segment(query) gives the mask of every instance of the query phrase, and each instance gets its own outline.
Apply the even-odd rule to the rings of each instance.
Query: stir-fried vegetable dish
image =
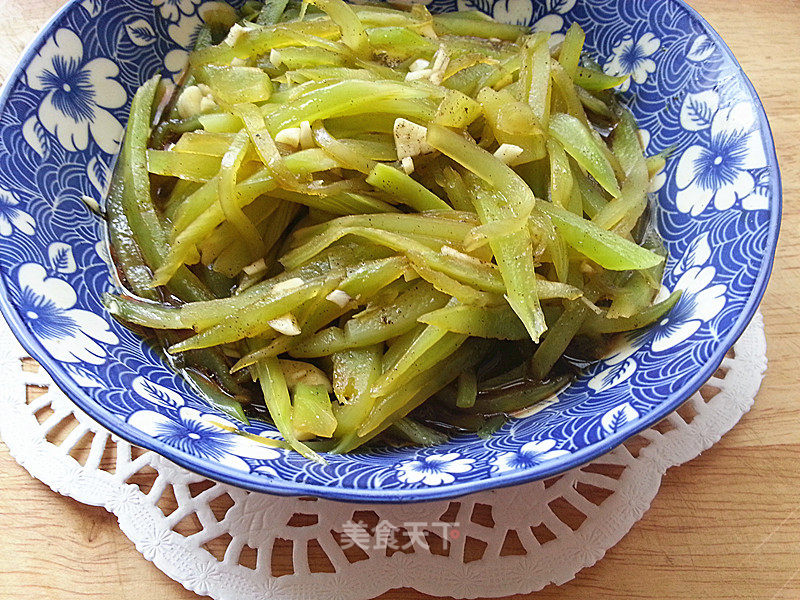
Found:
[[[254,418],[272,420],[284,439],[276,442],[319,461],[319,452],[349,452],[368,442],[434,444],[465,430],[489,436],[511,414],[548,400],[565,387],[582,361],[594,360],[615,334],[647,326],[670,310],[678,296],[654,304],[664,265],[664,251],[648,223],[648,187],[665,159],[644,155],[634,120],[615,98],[613,89],[625,79],[604,74],[583,51],[584,32],[574,24],[557,45],[546,34],[496,22],[475,11],[432,15],[422,6],[350,5],[340,0],[272,1],[266,5],[248,1],[239,12],[214,2],[178,86],[154,76],[137,91],[106,207],[113,256],[123,289],[103,299],[110,313],[147,334],[209,403],[243,424]]]

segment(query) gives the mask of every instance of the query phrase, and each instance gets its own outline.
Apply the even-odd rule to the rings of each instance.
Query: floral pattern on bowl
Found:
[[[655,222],[670,252],[662,293],[681,288],[683,295],[674,310],[652,329],[629,336],[604,360],[592,366],[552,402],[511,421],[488,440],[463,434],[436,448],[379,449],[347,456],[329,456],[323,465],[269,445],[275,428],[255,422],[245,429],[266,443],[232,434],[230,420],[206,406],[145,342],[105,314],[98,298],[113,286],[102,222],[87,206],[86,197],[101,205],[134,90],[156,71],[174,77],[185,62],[206,0],[131,0],[127,2],[74,1],[66,5],[34,42],[4,88],[0,108],[0,300],[4,314],[26,348],[85,411],[117,434],[209,477],[263,492],[325,496],[344,500],[402,502],[441,498],[547,477],[594,458],[671,412],[709,376],[753,315],[768,279],[780,220],[780,177],[766,117],[753,89],[719,36],[681,0],[435,0],[427,3],[432,12],[475,8],[504,21],[522,23],[560,35],[574,21],[587,30],[587,47],[609,74],[630,74],[623,95],[642,128],[642,138],[650,153],[674,149],[665,169],[654,178]]]

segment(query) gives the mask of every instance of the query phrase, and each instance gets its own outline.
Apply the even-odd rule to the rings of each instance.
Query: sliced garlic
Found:
[[[185,88],[178,98],[176,105],[179,114],[181,118],[189,118],[197,115],[201,113],[201,102],[203,98],[203,94],[199,87],[195,85],[190,85]]]
[[[432,70],[437,71],[444,70],[448,66],[450,58],[448,54],[444,45],[440,45],[433,58],[433,63]]]
[[[423,69],[414,71],[407,73],[405,77],[405,81],[411,81],[427,79],[432,75],[433,71],[430,69]]]
[[[300,133],[299,138],[300,148],[307,149],[315,147],[315,143],[314,140],[311,126],[308,121],[303,121],[300,125]]]
[[[178,98],[176,105],[179,115],[183,118],[188,118],[215,110],[218,106],[213,97],[211,88],[204,84],[188,85],[183,91]]]
[[[439,85],[443,82],[444,76],[444,71],[433,71],[428,79],[431,83],[435,85]]]
[[[275,142],[283,144],[296,148],[300,145],[300,134],[301,132],[299,127],[291,127],[279,131],[275,136]]]
[[[421,79],[428,79],[433,72],[429,69],[422,69],[418,71],[409,71],[406,75],[406,81],[418,81]]]
[[[310,386],[321,385],[325,387],[328,392],[332,391],[332,387],[330,381],[323,371],[313,365],[304,362],[284,359],[279,359],[280,366],[289,389],[293,390],[298,384],[302,383]]]
[[[348,293],[342,290],[336,289],[331,292],[326,296],[326,300],[338,305],[341,308],[345,308],[352,299]]]
[[[294,277],[276,284],[272,287],[271,292],[275,294],[293,291],[294,290],[300,287],[305,283],[304,280],[298,277]]]
[[[428,78],[430,82],[436,85],[440,85],[443,81],[446,70],[449,65],[450,58],[443,44],[440,46],[433,58],[433,65],[431,69],[431,73]]]
[[[82,195],[81,199],[86,206],[93,212],[100,214],[103,212],[98,202],[93,198],[87,195]]]
[[[242,26],[236,22],[231,28],[228,33],[224,41],[227,45],[233,46],[237,42],[241,35],[252,30],[252,28]]]
[[[426,69],[430,66],[430,62],[424,59],[420,58],[411,63],[407,69],[411,72],[419,71],[425,69]]]
[[[462,260],[462,261],[472,263],[472,264],[484,266],[486,263],[478,258],[461,252],[452,247],[447,245],[443,245],[441,249],[441,254]]]
[[[268,321],[268,324],[271,328],[280,333],[289,336],[295,336],[300,334],[301,330],[296,318],[290,313],[286,314],[273,320]]]
[[[398,158],[402,161],[403,158],[410,157],[433,152],[434,148],[428,144],[426,140],[427,134],[427,128],[402,118],[399,118],[394,121],[393,134]]]
[[[495,157],[506,165],[512,165],[517,158],[524,152],[523,148],[513,144],[502,143],[494,153]]]
[[[219,107],[213,98],[209,96],[203,96],[200,103],[200,112],[205,113],[210,112]]]
[[[404,172],[408,175],[413,174],[415,166],[412,158],[407,156],[401,160],[401,165]]]
[[[244,267],[243,266],[243,270],[248,276],[252,276],[257,274],[266,270],[266,261],[262,258]]]

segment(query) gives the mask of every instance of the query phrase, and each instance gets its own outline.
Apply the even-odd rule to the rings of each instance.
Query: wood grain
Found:
[[[768,335],[770,368],[755,407],[732,432],[703,456],[666,474],[662,488],[646,516],[600,563],[580,573],[573,582],[524,597],[539,600],[615,599],[658,600],[698,599],[795,600],[800,597],[800,390],[800,309],[796,298],[800,283],[800,116],[798,57],[800,53],[800,3],[795,0],[739,0],[692,0],[693,4],[727,40],[761,95],[772,124],[784,179],[784,220],[773,276],[762,307]],[[118,529],[113,515],[57,495],[28,475],[0,444],[0,598],[9,600],[104,599],[126,600],[197,599],[142,558]],[[7,75],[21,50],[51,13],[61,5],[61,0],[0,0],[0,80]],[[409,590],[395,590],[380,597],[385,600],[412,600],[426,597]]]

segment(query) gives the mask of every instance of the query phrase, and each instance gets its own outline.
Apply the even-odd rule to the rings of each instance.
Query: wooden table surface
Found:
[[[723,440],[696,460],[668,472],[650,511],[602,561],[579,574],[573,582],[524,597],[540,600],[595,599],[686,600],[773,599],[796,600],[800,597],[800,309],[796,295],[800,289],[800,141],[800,67],[800,3],[796,0],[690,0],[728,42],[760,93],[772,124],[784,179],[784,220],[774,273],[762,307],[766,323],[770,367],[755,407]],[[55,494],[17,465],[0,443],[0,597],[4,600],[55,600],[81,598],[128,600],[197,599],[141,557],[118,529],[115,518],[100,508],[88,507]],[[59,0],[0,0],[0,80],[6,76],[29,39],[63,1]],[[410,590],[393,590],[380,598],[412,600],[424,597]]]

